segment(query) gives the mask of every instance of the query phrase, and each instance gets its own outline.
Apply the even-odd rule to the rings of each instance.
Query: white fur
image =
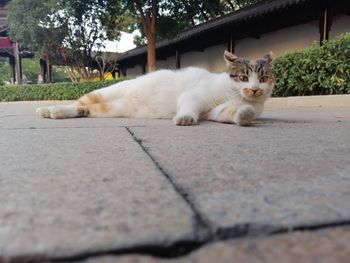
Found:
[[[176,125],[190,125],[195,124],[202,119],[235,123],[241,125],[246,125],[250,123],[253,118],[257,118],[262,112],[264,103],[271,93],[272,86],[265,83],[259,83],[255,72],[249,78],[249,82],[242,82],[233,80],[228,73],[211,73],[206,70],[197,68],[190,67],[185,69],[176,71],[168,70],[161,70],[156,72],[141,76],[135,79],[120,82],[111,86],[94,91],[91,93],[98,94],[109,108],[108,112],[101,112],[91,107],[89,117],[125,117],[148,118],[163,118],[168,119],[172,117]],[[50,118],[66,118],[77,117],[77,105],[44,107],[37,109],[37,114],[43,117]],[[265,93],[259,97],[248,97],[243,93],[242,88],[260,87]],[[226,107],[231,107],[230,114],[225,117],[222,110]]]

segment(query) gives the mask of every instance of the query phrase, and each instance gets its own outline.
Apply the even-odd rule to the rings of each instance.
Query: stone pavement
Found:
[[[350,108],[301,108],[267,109],[260,120],[248,127],[206,122],[190,127],[177,127],[169,120],[119,119],[79,119],[51,120],[38,118],[34,114],[35,108],[47,102],[23,102],[19,103],[0,103],[0,262],[155,262],[350,262]]]

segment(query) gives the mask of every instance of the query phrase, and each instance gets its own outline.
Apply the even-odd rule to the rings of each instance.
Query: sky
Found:
[[[133,34],[122,32],[120,41],[107,41],[106,46],[106,51],[113,52],[124,52],[128,50],[132,49],[136,47],[133,43]]]

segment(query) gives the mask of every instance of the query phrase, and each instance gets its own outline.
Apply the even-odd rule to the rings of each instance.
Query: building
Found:
[[[298,51],[317,41],[321,44],[323,40],[333,39],[342,33],[350,31],[350,0],[266,0],[194,27],[180,33],[173,39],[157,43],[156,47],[157,65],[158,69],[176,69],[191,66],[201,67],[214,72],[219,72],[225,70],[223,55],[224,50],[229,50],[239,56],[255,59],[272,50],[277,57],[287,52]],[[119,65],[121,76],[137,76],[146,73],[147,55],[146,47],[139,47],[123,53],[119,59]]]
[[[4,57],[9,59],[9,62],[11,66],[11,76],[12,74],[11,81],[13,83],[22,83],[22,64],[21,62],[22,58],[31,58],[35,55],[33,53],[22,51],[20,50],[17,42],[11,40],[8,36],[8,22],[7,18],[8,6],[10,0],[0,0],[0,57]]]

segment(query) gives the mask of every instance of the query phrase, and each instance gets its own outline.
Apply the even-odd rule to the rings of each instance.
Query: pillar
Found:
[[[179,51],[177,49],[175,54],[176,64],[176,69],[180,69],[181,67],[181,56]]]

